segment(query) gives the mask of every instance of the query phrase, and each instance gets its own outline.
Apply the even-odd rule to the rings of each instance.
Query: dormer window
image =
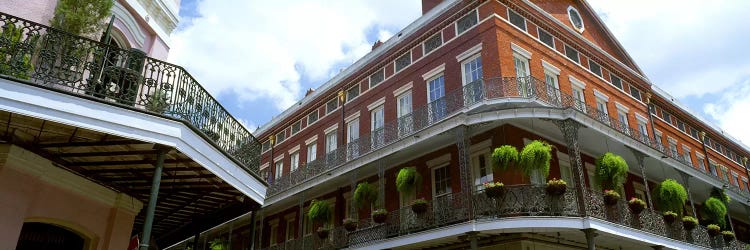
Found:
[[[585,28],[581,17],[577,9],[572,6],[569,6],[568,9],[567,9],[570,21],[574,28],[580,32],[583,32]]]

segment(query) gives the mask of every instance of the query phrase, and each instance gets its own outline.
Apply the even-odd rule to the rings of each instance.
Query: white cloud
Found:
[[[700,97],[705,94],[719,93],[737,83],[741,76],[750,74],[750,62],[745,44],[750,37],[750,27],[745,23],[750,5],[750,1],[738,0],[721,2],[692,0],[639,0],[625,1],[591,0],[591,4],[631,55],[655,84],[659,85],[677,98],[692,96]]]
[[[382,1],[345,1],[306,0],[284,1],[211,0],[199,2],[197,11],[201,16],[192,20],[191,25],[175,32],[172,36],[174,42],[170,54],[170,61],[184,66],[213,94],[234,94],[242,101],[251,101],[260,98],[273,99],[274,108],[281,110],[292,105],[308,86],[301,86],[300,80],[303,76],[318,86],[339,70],[335,65],[349,64],[370,51],[371,41],[367,41],[367,32],[375,32],[380,36],[387,34],[386,29],[400,29],[418,17],[420,13],[419,1],[386,0]]]
[[[747,129],[747,125],[750,124],[750,116],[747,115],[750,108],[750,83],[750,76],[722,94],[720,98],[713,102],[707,103],[703,111],[719,122],[719,124],[725,131],[746,143],[750,142],[750,130]]]

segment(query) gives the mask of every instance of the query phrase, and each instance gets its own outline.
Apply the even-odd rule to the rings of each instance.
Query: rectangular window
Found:
[[[270,244],[272,246],[276,246],[278,243],[278,236],[277,238],[278,230],[278,225],[271,225],[270,230],[270,234],[271,234],[269,238]]]
[[[292,134],[293,135],[297,133],[301,130],[301,121],[297,121],[297,122],[293,124],[291,128]]]
[[[701,157],[697,157],[698,165],[699,169],[704,172],[706,171],[705,164],[705,158]]]
[[[332,112],[337,109],[338,105],[338,97],[336,97],[326,103],[326,114],[328,114]]]
[[[629,123],[628,120],[627,112],[623,110],[619,110],[618,108],[618,115],[619,129],[620,131],[629,135],[630,135]]]
[[[555,47],[554,41],[554,37],[545,31],[540,28],[538,28],[538,32],[539,40],[550,47],[554,49]]]
[[[423,45],[424,54],[427,54],[436,49],[442,45],[442,34],[443,33],[439,32],[438,33],[425,41]]]
[[[384,79],[384,71],[385,70],[381,69],[369,76],[369,84],[370,88],[371,88],[377,85],[383,81]]]
[[[316,109],[308,115],[307,124],[308,126],[313,123],[317,121],[318,119],[318,110]]]
[[[447,115],[446,104],[447,104],[445,98],[443,98],[445,95],[444,78],[443,74],[428,81],[428,104],[430,121],[434,122],[443,118]]]
[[[359,84],[357,84],[347,90],[346,97],[346,101],[348,102],[357,97],[360,93],[360,88]]]
[[[671,115],[667,112],[665,110],[661,110],[663,111],[660,113],[662,113],[661,118],[668,123],[671,123]]]
[[[591,72],[601,77],[602,77],[602,73],[601,66],[592,60],[588,60],[589,64],[589,68]]]
[[[631,85],[630,88],[630,93],[632,97],[640,101],[642,101],[641,96],[641,92],[640,90],[636,88]]]
[[[469,12],[466,16],[465,16],[460,19],[456,22],[457,29],[457,34],[460,34],[464,32],[474,26],[478,23],[478,19],[476,10]]]
[[[513,11],[509,9],[508,10],[508,14],[510,23],[519,28],[522,30],[527,31],[526,26],[526,22],[525,18]]]
[[[296,224],[294,220],[288,220],[286,226],[286,241],[290,241],[294,239],[295,237],[295,230],[294,230],[296,226],[294,225]]]
[[[578,51],[577,51],[569,46],[567,45],[565,45],[565,56],[577,63],[580,64],[580,61]]]
[[[481,79],[483,75],[482,70],[482,65],[481,56],[477,55],[471,58],[463,63],[462,74],[463,72],[463,80],[464,80],[463,84],[466,85],[472,83]]]
[[[335,129],[334,131],[330,132],[325,135],[326,141],[326,153],[330,153],[336,150],[337,148],[337,133]]]
[[[678,120],[677,123],[677,128],[682,131],[684,132],[686,131],[685,124],[684,122]]]
[[[399,134],[400,136],[404,135],[411,134],[414,121],[413,117],[411,116],[412,108],[412,95],[411,91],[407,91],[397,97],[397,111]]]
[[[561,103],[561,94],[559,90],[560,89],[559,84],[559,75],[549,70],[545,69],[544,74],[545,72],[545,82],[546,84],[548,101],[557,101],[558,104]]]
[[[519,96],[524,97],[529,97],[533,94],[532,89],[533,91],[533,86],[531,86],[528,76],[530,76],[529,63],[529,59],[517,53],[513,53],[513,57],[516,76],[516,80],[519,93],[518,92]]]
[[[400,57],[395,60],[395,72],[399,72],[400,71],[411,64],[411,51],[408,51],[407,53]]]
[[[637,122],[638,130],[638,131],[644,139],[648,138],[647,126],[646,121],[644,121],[640,119],[639,118]]]
[[[277,144],[285,140],[286,138],[286,130],[282,131],[276,134],[276,144]]]
[[[672,157],[677,158],[679,156],[676,142],[669,140],[669,148]]]
[[[265,141],[262,145],[262,152],[264,152],[270,149],[271,148],[270,139],[269,141]]]
[[[305,162],[309,163],[316,160],[317,154],[317,145],[316,143],[312,143],[312,144],[307,145],[307,161]]]
[[[372,148],[378,148],[384,145],[384,132],[383,128],[384,124],[384,109],[382,105],[371,111],[371,126]]]
[[[292,172],[298,169],[299,165],[299,152],[295,152],[291,154],[290,159],[290,172]]]
[[[447,164],[446,166],[434,168],[432,172],[433,174],[433,189],[435,197],[437,197],[451,193],[450,180],[449,166]]]
[[[278,160],[280,161],[275,162],[275,179],[279,179],[283,174],[283,160]]]
[[[575,108],[581,111],[586,112],[586,107],[584,94],[583,89],[573,86],[572,88],[572,92],[575,102]]]
[[[689,130],[690,130],[690,134],[694,139],[698,139],[700,138],[699,136],[699,132],[695,129],[691,127]]]
[[[692,161],[691,157],[690,150],[689,148],[683,147],[683,153],[682,157],[685,164],[692,165]]]
[[[620,89],[623,89],[622,81],[621,78],[618,77],[610,73],[611,81],[612,85]]]
[[[491,166],[490,167],[489,153],[485,152],[486,153],[481,153],[476,155],[472,157],[471,162],[472,167],[474,170],[474,177],[475,181],[474,184],[477,190],[482,190],[484,187],[482,183],[493,182],[493,172]]]
[[[349,157],[351,159],[359,156],[359,143],[355,143],[359,138],[359,119],[357,118],[347,123],[347,150],[347,154]]]

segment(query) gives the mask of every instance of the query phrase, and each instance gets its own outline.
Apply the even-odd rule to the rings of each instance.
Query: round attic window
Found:
[[[568,14],[570,21],[574,28],[580,32],[583,32],[584,28],[584,25],[581,17],[578,11],[574,7],[570,6],[568,8]]]

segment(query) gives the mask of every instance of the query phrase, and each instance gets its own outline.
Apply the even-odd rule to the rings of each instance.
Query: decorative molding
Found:
[[[609,97],[605,94],[601,92],[596,89],[594,89],[594,95],[599,98],[605,101],[606,102],[608,102],[609,101]]]
[[[306,140],[305,141],[305,145],[309,145],[316,142],[318,138],[318,135],[314,135],[314,136]]]
[[[300,150],[300,146],[299,144],[294,147],[288,150],[288,153],[291,154],[296,152]]]
[[[124,30],[120,29],[121,32],[130,34],[134,39],[135,44],[128,44],[132,47],[144,48],[143,47],[146,37],[146,35],[138,23],[128,10],[117,1],[114,1],[114,5],[111,11],[113,15],[125,25]],[[136,44],[138,46],[132,46]]]
[[[542,59],[542,65],[544,69],[549,71],[557,75],[560,75],[561,70],[555,66]]]
[[[274,164],[282,160],[283,160],[284,156],[283,154],[280,155],[274,158]]]
[[[528,59],[531,59],[532,53],[525,49],[519,46],[512,42],[511,43],[511,48],[515,53],[520,55]]]
[[[451,160],[451,154],[448,153],[427,161],[426,160],[426,165],[430,168],[436,167],[448,162]]]
[[[583,82],[574,77],[575,76],[570,75],[569,77],[570,83],[576,87],[580,88],[581,89],[585,89],[586,87],[586,83]]]
[[[480,43],[468,49],[456,56],[456,60],[460,62],[463,61],[468,58],[475,55],[476,54],[481,52],[482,48],[482,44],[480,41]]]
[[[358,112],[352,114],[345,118],[345,123],[348,123],[354,120],[359,118],[360,116],[360,111],[356,111]]]
[[[629,111],[629,107],[618,102],[615,102],[615,104],[618,110],[624,111],[626,113],[630,112]]]
[[[324,134],[328,134],[338,129],[339,125],[339,123],[335,123],[335,124],[325,129],[324,130]]]
[[[385,101],[385,97],[383,97],[375,101],[367,106],[368,110],[371,111],[380,106],[384,105]]]
[[[442,63],[442,64],[423,74],[422,77],[425,81],[441,73],[445,70],[445,63]]]
[[[406,84],[393,91],[393,95],[397,97],[398,96],[399,96],[405,92],[411,90],[413,86],[413,81],[411,81]]]

